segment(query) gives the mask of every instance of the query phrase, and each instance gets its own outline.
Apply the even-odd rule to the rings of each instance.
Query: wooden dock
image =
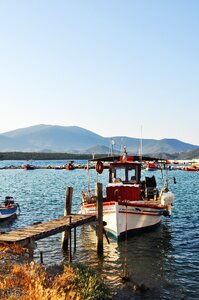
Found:
[[[0,232],[0,242],[11,243],[15,243],[27,248],[29,251],[29,259],[32,260],[33,259],[34,249],[36,249],[36,241],[43,239],[62,232],[62,249],[69,252],[68,257],[70,263],[72,260],[72,236],[71,232],[73,228],[74,236],[73,240],[74,244],[74,251],[76,251],[76,228],[84,224],[87,224],[96,221],[98,222],[98,228],[96,236],[97,238],[97,251],[99,254],[103,253],[103,235],[104,231],[103,218],[103,207],[102,184],[98,182],[97,187],[97,200],[96,215],[92,215],[76,214],[71,213],[73,188],[69,186],[66,191],[66,195],[64,213],[64,217],[46,222],[39,222],[25,228],[22,228],[14,231],[6,232]],[[41,263],[43,263],[43,254],[41,251]],[[109,241],[107,237],[108,243]]]
[[[78,227],[78,226],[92,222],[96,220],[96,216],[75,214],[71,214],[64,217],[50,221],[42,223],[38,223],[28,227],[9,232],[0,234],[0,242],[15,243],[17,243],[23,246],[27,247],[30,243],[32,241],[37,241],[44,238],[66,231],[70,228],[70,229]]]

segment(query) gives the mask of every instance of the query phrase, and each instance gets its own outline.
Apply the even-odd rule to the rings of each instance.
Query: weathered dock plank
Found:
[[[95,221],[96,217],[92,215],[86,215],[72,214],[61,218],[46,222],[42,223],[34,224],[25,228],[17,229],[19,230],[11,231],[6,233],[0,234],[0,242],[17,243],[24,245],[28,244],[30,241],[30,239],[36,241],[67,230],[68,227],[72,228]]]

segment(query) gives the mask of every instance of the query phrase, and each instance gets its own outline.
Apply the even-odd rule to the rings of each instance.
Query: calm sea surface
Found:
[[[165,218],[159,228],[152,232],[133,237],[127,243],[123,242],[118,243],[112,238],[110,245],[104,240],[104,258],[98,258],[96,251],[96,239],[95,232],[87,225],[78,229],[77,236],[77,250],[73,257],[73,262],[83,262],[96,268],[115,293],[114,299],[199,299],[199,187],[199,172],[179,171],[169,171],[170,185],[171,189],[175,194],[175,202],[171,219]],[[66,187],[70,186],[74,187],[73,197],[73,212],[78,212],[81,204],[80,192],[87,189],[87,171],[83,169],[77,169],[73,171],[46,169],[38,169],[31,171],[25,171],[21,169],[6,169],[0,171],[0,198],[2,202],[5,196],[12,195],[21,206],[21,214],[14,220],[0,223],[0,231],[7,231],[27,226],[39,221],[46,221],[63,216]],[[39,261],[40,250],[44,252],[44,263],[48,265],[67,261],[67,257],[61,250],[61,235],[59,234],[38,242],[34,260]],[[130,282],[122,283],[124,259],[126,255]],[[66,161],[34,161],[33,165],[63,165]],[[26,163],[21,161],[0,161],[0,167],[13,165],[17,167]],[[105,185],[108,171],[104,170],[103,174],[99,176],[99,181]],[[134,292],[133,287],[142,283],[147,290]],[[91,184],[95,182],[96,177],[95,171],[91,169]],[[161,171],[155,171],[157,182],[161,183]],[[173,184],[174,175],[178,184]],[[84,160],[75,163],[85,163]]]

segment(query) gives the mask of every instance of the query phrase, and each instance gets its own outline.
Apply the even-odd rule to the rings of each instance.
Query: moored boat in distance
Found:
[[[109,174],[108,182],[106,186],[106,194],[103,198],[103,220],[105,223],[105,230],[110,234],[119,239],[125,237],[127,232],[128,237],[133,234],[151,229],[157,226],[161,222],[162,216],[170,216],[174,198],[174,194],[168,189],[168,179],[159,192],[155,176],[149,177],[146,176],[144,180],[141,180],[141,175],[142,165],[139,161],[139,157],[127,156],[126,149],[125,150],[123,156],[120,156],[112,158],[108,157],[95,160],[96,164],[96,170],[99,175],[103,172],[103,163],[109,161]],[[82,204],[80,214],[96,214],[96,207],[97,195],[91,192],[89,184],[87,192],[82,192]],[[148,159],[143,157],[144,161]]]
[[[17,210],[19,207],[18,203],[15,203],[13,197],[9,196],[6,196],[4,202],[0,204],[0,220],[4,220],[9,218],[15,215],[16,215],[17,211]]]
[[[155,171],[159,169],[160,169],[158,165],[154,162],[147,162],[146,169],[148,171]]]
[[[35,168],[35,166],[31,164],[27,164],[23,166],[23,169],[26,170],[34,170]]]
[[[184,170],[194,172],[195,171],[199,171],[199,166],[197,165],[191,165],[193,166],[188,166],[184,168]]]
[[[75,168],[74,161],[71,161],[66,165],[65,169],[68,170],[74,170]]]

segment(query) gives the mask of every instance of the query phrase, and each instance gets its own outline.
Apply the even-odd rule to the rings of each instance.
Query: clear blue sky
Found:
[[[186,142],[199,145],[199,96],[199,0],[69,0],[0,0],[0,99],[1,103],[0,126],[0,133],[19,128],[40,124],[52,124],[68,126],[75,125],[88,129],[103,136],[109,137],[119,135],[134,137],[140,137],[142,127],[142,137],[159,139],[166,138],[176,138]]]

